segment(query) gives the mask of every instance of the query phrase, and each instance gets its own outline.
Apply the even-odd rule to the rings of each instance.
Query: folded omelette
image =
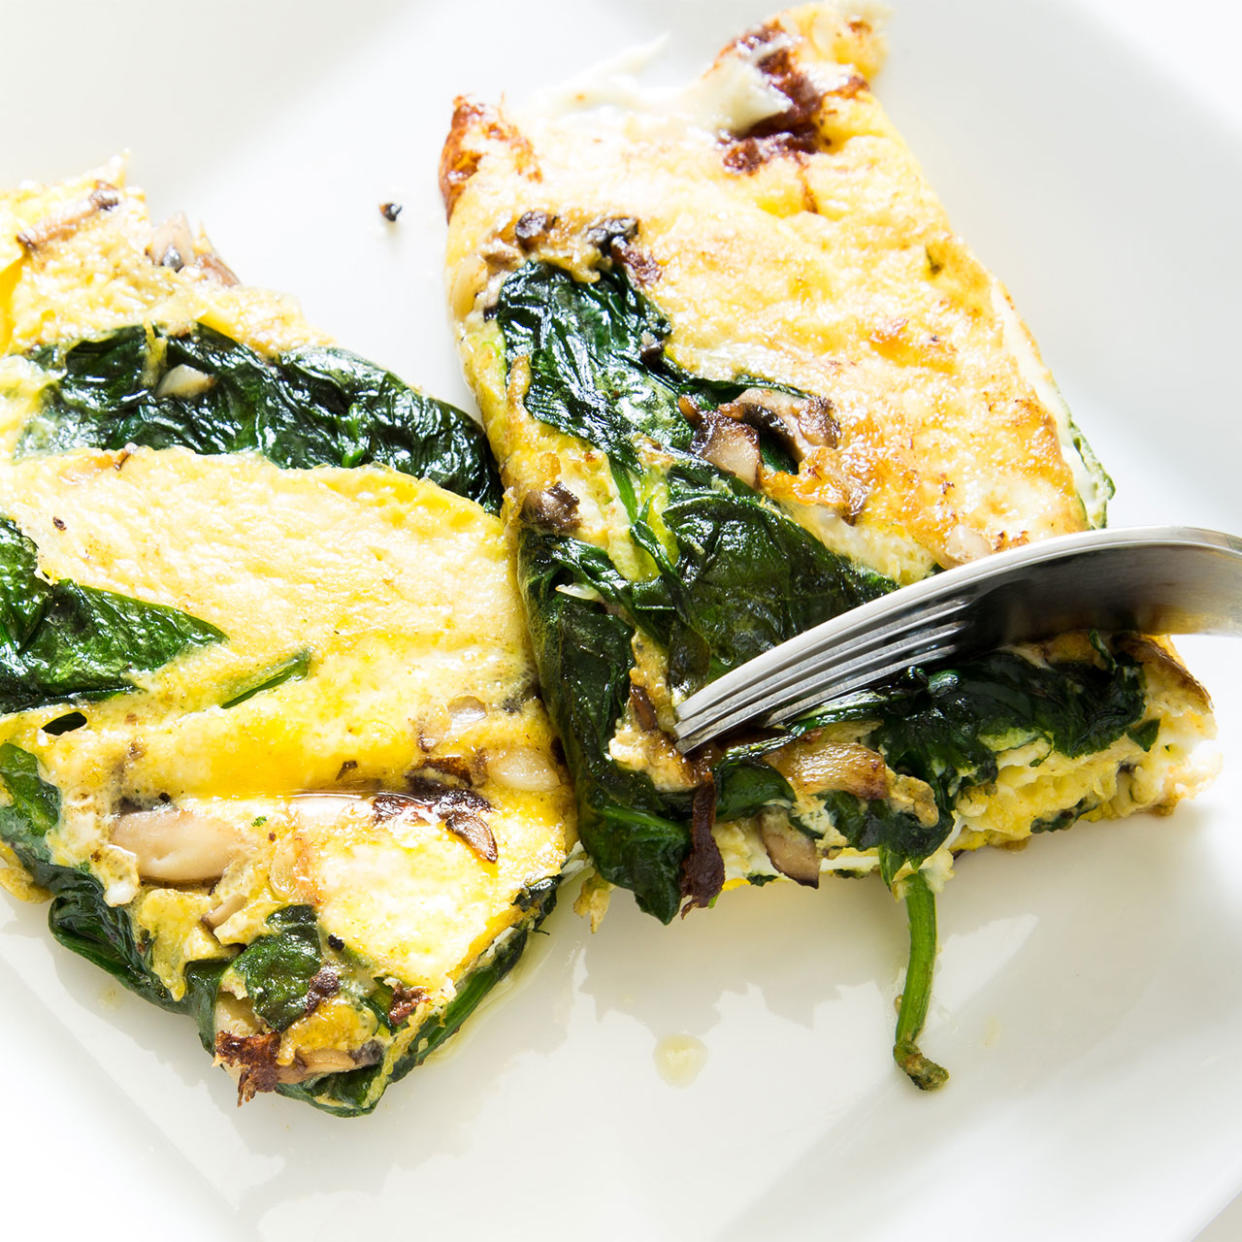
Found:
[[[597,911],[610,884],[632,889],[641,908],[666,921],[735,884],[878,873],[908,905],[912,948],[894,1055],[918,1086],[936,1086],[945,1075],[917,1049],[935,952],[935,898],[959,853],[1145,809],[1168,810],[1209,774],[1194,747],[1213,730],[1209,698],[1161,637],[1076,632],[941,667],[914,667],[882,688],[830,704],[787,729],[736,733],[686,756],[673,743],[674,708],[690,693],[770,646],[899,586],[1003,548],[1103,524],[1111,485],[1074,422],[1004,288],[968,251],[870,90],[884,50],[875,20],[848,7],[813,5],[783,13],[733,40],[698,81],[682,91],[640,94],[628,80],[580,81],[523,109],[458,99],[440,169],[448,216],[448,290],[462,357],[499,462],[541,680],[576,783],[582,839],[600,878],[585,894]]]
[[[498,509],[499,485],[480,429],[460,411],[421,395],[388,372],[328,343],[286,298],[245,287],[182,217],[153,229],[139,195],[114,167],[64,185],[23,187],[0,198],[0,883],[19,896],[49,898],[52,934],[154,1003],[194,1018],[207,1051],[237,1079],[240,1101],[271,1089],[346,1116],[371,1110],[385,1090],[449,1037],[518,958],[529,933],[550,909],[573,836],[573,804],[537,686]]]

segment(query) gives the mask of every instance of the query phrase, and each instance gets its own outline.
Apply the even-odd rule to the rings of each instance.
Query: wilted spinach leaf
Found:
[[[678,872],[688,849],[689,799],[661,794],[644,775],[617,767],[607,749],[629,692],[630,638],[640,628],[666,649],[670,688],[684,694],[799,632],[893,589],[895,583],[831,551],[766,497],[688,452],[692,431],[677,402],[682,395],[707,409],[764,383],[745,376],[724,383],[696,378],[679,369],[662,352],[670,325],[618,267],[603,268],[594,282],[579,281],[560,269],[530,262],[504,281],[496,309],[510,365],[525,356],[532,370],[523,405],[531,415],[608,453],[635,544],[650,557],[651,577],[627,580],[601,548],[528,530],[521,536],[521,575],[541,678],[579,791],[583,841],[605,878],[635,890],[643,907],[667,919],[676,908]],[[916,866],[942,843],[952,829],[954,804],[963,786],[995,779],[997,751],[1038,736],[1071,758],[1104,748],[1140,717],[1144,694],[1141,670],[1133,660],[1100,649],[1101,660],[1042,667],[1011,652],[998,652],[928,676],[919,671],[759,744],[729,747],[714,765],[719,821],[753,815],[767,807],[793,808],[794,790],[762,756],[810,727],[844,719],[876,721],[864,741],[881,752],[891,767],[931,785],[940,815],[931,826],[889,804],[835,791],[820,798],[840,832],[859,849],[875,849],[888,882],[907,862]],[[663,449],[659,468],[639,452],[644,438]],[[566,595],[557,586],[589,587],[601,601]]]
[[[633,438],[640,434],[669,449],[688,450],[694,434],[679,406],[679,398],[686,397],[703,410],[734,400],[752,386],[792,393],[786,386],[744,375],[720,382],[691,374],[662,353],[672,327],[652,302],[632,285],[622,267],[601,268],[594,282],[577,281],[563,269],[548,264],[526,263],[506,279],[499,292],[496,313],[510,363],[519,356],[528,357],[532,376],[523,402],[531,416],[604,450],[623,470],[639,471]],[[761,432],[761,450],[769,465],[783,469],[794,468],[783,446]]]
[[[34,543],[25,537],[12,521],[0,518],[0,644],[16,649],[24,647],[37,627],[51,591],[50,585],[37,576],[37,552]]]
[[[8,520],[0,517],[0,574],[16,595],[24,589],[40,603],[38,614],[13,623],[11,611],[5,629],[10,634],[24,630],[22,641],[0,640],[0,712],[9,713],[69,700],[94,700],[133,689],[132,673],[160,668],[188,648],[221,641],[226,636],[216,627],[173,608],[142,601],[64,580],[49,585],[35,574],[35,546]]]
[[[666,477],[670,497],[661,517],[680,549],[677,563],[664,576],[672,615],[667,636],[670,686],[686,694],[765,650],[821,622],[894,589],[895,583],[833,552],[756,493],[704,463],[688,459],[674,462]]]
[[[200,323],[182,336],[143,326],[127,327],[100,339],[35,350],[31,358],[52,373],[40,412],[22,428],[17,454],[48,453],[85,446],[119,450],[130,444],[160,448],[180,445],[208,455],[254,449],[285,468],[378,463],[437,483],[497,513],[501,487],[481,429],[463,412],[411,389],[392,374],[344,350],[313,346],[269,358]]]
[[[933,787],[939,805],[947,810],[964,783],[983,784],[997,777],[996,752],[1041,737],[1058,753],[1074,758],[1107,748],[1142,716],[1145,706],[1145,680],[1141,664],[1134,657],[1097,641],[1098,662],[1079,660],[1040,665],[1011,650],[994,651],[928,675],[916,671],[875,692],[857,695],[805,720],[800,728],[847,719],[880,721],[865,740],[882,752],[893,770],[918,777]]]
[[[311,906],[299,905],[282,908],[273,913],[266,921],[274,932],[251,942],[233,962],[233,967],[244,979],[253,1010],[273,1029],[281,1032],[307,1012],[312,982],[323,966],[323,953],[316,916]]]
[[[610,577],[599,562],[600,552],[574,540],[527,530],[519,538],[519,579],[526,598],[533,644],[538,658],[544,697],[561,737],[577,791],[582,839],[603,877],[633,890],[642,908],[667,922],[676,912],[680,899],[680,870],[689,849],[689,798],[658,793],[647,775],[619,768],[607,748],[630,691],[633,624],[600,604],[558,591],[558,586],[585,583],[624,597],[623,579]]]
[[[135,938],[132,924],[125,909],[107,905],[102,886],[85,868],[66,867],[53,862],[44,837],[55,827],[60,815],[60,792],[41,777],[35,757],[9,742],[0,747],[0,778],[12,802],[0,808],[0,837],[11,849],[35,882],[52,893],[48,926],[57,941],[96,964],[133,991],[165,1009],[182,1010],[183,1004],[174,1000],[148,965],[147,957]]]
[[[304,649],[291,656],[250,676],[235,686],[229,698],[220,705],[225,709],[234,707],[261,693],[274,689],[288,681],[304,679],[309,671],[312,655],[310,649]]]

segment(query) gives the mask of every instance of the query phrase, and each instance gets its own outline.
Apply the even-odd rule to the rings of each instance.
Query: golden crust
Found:
[[[448,252],[453,314],[464,336],[476,331],[498,269],[521,258],[513,242],[517,221],[536,211],[557,222],[554,232],[523,251],[573,269],[577,266],[563,241],[606,215],[636,218],[646,291],[674,324],[668,353],[691,370],[716,376],[749,373],[828,398],[840,429],[839,443],[804,462],[796,477],[772,475],[763,488],[834,545],[844,540],[840,480],[864,497],[849,550],[872,541],[875,567],[903,579],[1036,538],[1082,529],[1087,519],[1069,461],[1064,410],[1002,288],[965,248],[866,83],[880,56],[871,25],[814,5],[778,17],[730,44],[694,90],[733,98],[765,91],[785,106],[740,130],[705,127],[704,119],[671,111],[517,116],[459,100],[441,167],[451,223]]]

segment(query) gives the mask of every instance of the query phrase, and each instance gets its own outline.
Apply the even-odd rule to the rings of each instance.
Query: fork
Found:
[[[779,724],[915,666],[929,665],[1013,642],[1040,639],[1071,629],[1134,630],[1155,634],[1208,633],[1242,636],[1242,538],[1206,529],[1172,526],[1088,531],[1047,539],[961,565],[862,605],[775,646],[687,697],[678,707],[675,737],[684,752],[744,723]]]

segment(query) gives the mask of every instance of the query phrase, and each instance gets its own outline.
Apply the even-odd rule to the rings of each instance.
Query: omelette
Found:
[[[155,228],[117,165],[64,185],[23,187],[0,197],[0,884],[21,898],[49,898],[52,934],[158,1006],[193,1017],[207,1051],[236,1078],[240,1102],[272,1090],[345,1116],[371,1111],[386,1088],[444,1043],[513,964],[549,908],[574,841],[574,804],[537,686],[513,570],[498,516],[500,488],[481,430],[464,413],[409,388],[393,374],[327,342],[286,298],[244,286],[182,216]]]
[[[671,736],[677,705],[700,686],[796,633],[903,585],[1004,548],[1104,524],[1112,485],[1076,425],[1005,289],[966,248],[870,89],[884,52],[876,18],[847,6],[814,5],[788,11],[733,39],[699,80],[683,90],[641,93],[625,78],[582,80],[522,108],[458,99],[439,174],[448,216],[447,290],[463,363],[500,465],[538,667],[576,785],[582,841],[596,868],[582,903],[597,918],[613,885],[631,890],[642,908],[665,922],[739,884],[877,873],[906,904],[911,945],[893,1055],[917,1087],[937,1087],[947,1075],[918,1049],[936,951],[935,898],[963,850],[1025,844],[1032,835],[1142,810],[1167,811],[1211,775],[1197,743],[1213,734],[1210,700],[1163,637],[1075,632],[938,667],[913,667],[884,686],[825,706],[785,729],[748,730],[682,755]]]

